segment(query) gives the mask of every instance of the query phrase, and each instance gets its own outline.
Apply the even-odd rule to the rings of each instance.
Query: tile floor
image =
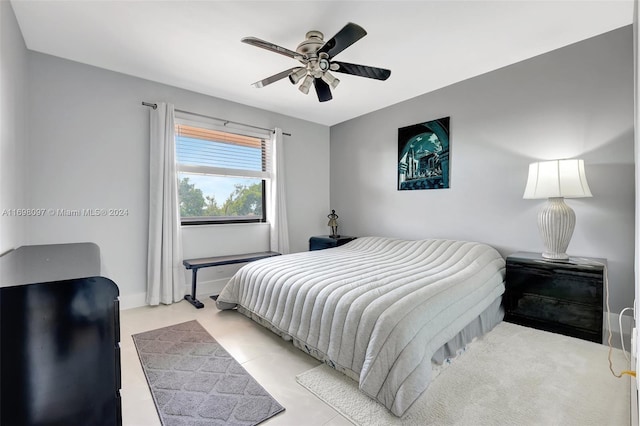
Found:
[[[262,423],[266,426],[347,426],[351,423],[296,382],[295,376],[316,366],[319,362],[267,330],[235,311],[219,311],[212,299],[203,297],[204,309],[196,309],[185,301],[168,306],[146,307],[124,310],[120,312],[121,340],[122,412],[124,426],[159,426],[160,422],[131,336],[130,335],[195,319],[287,410]]]

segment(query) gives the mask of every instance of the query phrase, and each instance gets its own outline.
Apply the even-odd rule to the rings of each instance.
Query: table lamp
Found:
[[[543,258],[556,260],[565,260],[569,258],[566,253],[575,225],[575,212],[564,202],[564,198],[573,198],[592,197],[586,178],[583,159],[563,159],[549,161],[530,163],[528,178],[523,197],[525,199],[548,199],[548,204],[539,211],[537,219],[539,230],[545,246],[545,252],[541,253]]]

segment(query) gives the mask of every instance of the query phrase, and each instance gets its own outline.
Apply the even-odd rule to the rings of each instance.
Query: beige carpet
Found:
[[[356,382],[324,365],[317,367],[298,376],[298,382],[341,413],[355,424],[364,426],[387,425],[512,425],[577,426],[630,425],[629,375],[620,379],[613,376],[608,367],[608,347],[585,341],[503,322],[484,337],[475,341],[450,367],[444,369],[427,390],[402,419],[393,416],[385,408],[358,391]],[[613,360],[615,372],[626,369],[626,361],[621,351],[614,348]]]

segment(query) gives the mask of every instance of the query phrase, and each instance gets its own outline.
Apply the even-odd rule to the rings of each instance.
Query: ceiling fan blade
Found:
[[[356,42],[367,34],[363,28],[356,24],[352,23],[348,23],[332,38],[323,45],[318,51],[318,53],[325,52],[332,58],[342,51]]]
[[[257,88],[261,88],[272,83],[273,83],[286,77],[299,67],[295,67],[290,69],[289,69],[276,74],[254,83],[252,85]]]
[[[266,41],[260,39],[255,37],[245,37],[241,39],[241,42],[257,47],[281,54],[288,57],[296,59],[303,57],[298,53],[285,48]]]
[[[328,101],[332,99],[331,91],[329,85],[320,78],[315,78],[314,83],[317,95],[320,102]]]
[[[374,67],[356,64],[347,63],[335,61],[332,64],[331,70],[338,72],[364,77],[381,80],[385,80],[391,75],[391,70]],[[334,65],[338,66],[336,69]]]

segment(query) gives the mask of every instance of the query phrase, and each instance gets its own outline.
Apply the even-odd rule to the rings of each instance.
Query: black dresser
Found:
[[[320,236],[314,236],[309,239],[309,251],[328,249],[327,248],[337,247],[347,243],[357,238],[356,237],[348,236],[340,236],[334,237],[327,235]]]
[[[98,246],[90,243],[24,246],[0,256],[0,424],[4,426],[25,425],[72,425],[122,425],[120,390],[120,347],[118,288],[113,281],[100,276],[100,254]]]
[[[603,343],[603,299],[606,259],[572,258],[566,261],[553,261],[542,258],[539,253],[520,252],[506,257],[506,289],[504,297],[505,320],[522,325],[575,337],[599,343]]]

